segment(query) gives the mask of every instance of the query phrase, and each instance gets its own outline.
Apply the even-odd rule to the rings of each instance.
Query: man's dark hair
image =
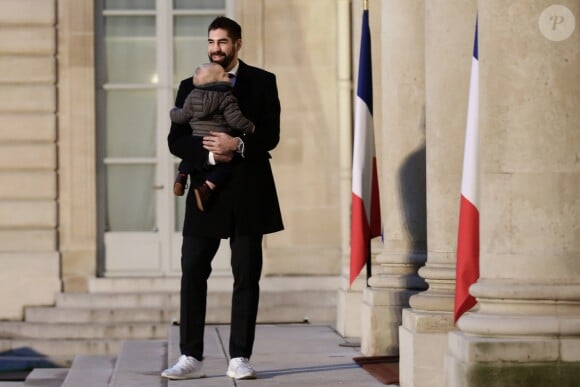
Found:
[[[242,38],[242,34],[241,27],[238,23],[233,20],[223,16],[219,16],[212,21],[208,28],[208,33],[213,30],[218,29],[222,29],[226,30],[228,35],[232,39],[233,43]]]

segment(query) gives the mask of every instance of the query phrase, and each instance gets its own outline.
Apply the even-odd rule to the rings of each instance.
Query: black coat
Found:
[[[193,192],[191,188],[187,196],[183,235],[194,236],[229,237],[234,231],[241,235],[246,234],[265,234],[283,230],[283,224],[276,190],[270,163],[270,151],[276,147],[280,138],[280,108],[275,75],[264,70],[240,62],[233,92],[237,98],[243,114],[256,125],[254,133],[244,138],[245,148],[245,158],[237,157],[232,161],[233,171],[231,179],[216,190],[206,212],[200,212],[197,208]],[[189,125],[181,125],[172,123],[168,138],[169,152],[187,161],[198,170],[191,175],[192,187],[206,180],[201,170],[206,162],[206,153],[196,151]],[[180,83],[176,99],[175,106],[182,107],[185,99],[193,88],[191,76]]]

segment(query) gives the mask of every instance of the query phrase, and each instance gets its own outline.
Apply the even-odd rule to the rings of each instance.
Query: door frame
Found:
[[[219,14],[232,15],[234,7],[233,0],[225,0],[225,9],[203,10],[173,10],[173,2],[165,0],[155,0],[155,10],[139,11],[103,12],[104,0],[98,0],[96,4],[95,21],[96,73],[97,147],[97,183],[98,209],[97,220],[98,232],[97,275],[101,277],[133,277],[146,276],[163,277],[180,275],[181,267],[180,263],[181,233],[176,227],[177,200],[185,200],[185,197],[176,198],[173,194],[173,183],[177,158],[170,155],[167,149],[167,135],[169,124],[167,112],[173,104],[177,80],[173,80],[173,20],[176,15],[198,15]],[[156,96],[156,107],[158,112],[155,125],[156,131],[156,154],[153,158],[155,165],[155,181],[154,185],[156,209],[156,231],[146,232],[106,232],[107,192],[105,147],[104,138],[106,119],[105,93],[107,89],[130,89],[144,88],[154,88]],[[149,85],[130,85],[116,84],[112,86],[105,83],[105,64],[102,60],[105,47],[104,18],[115,14],[128,15],[155,15],[157,83]],[[229,270],[228,255],[229,248],[227,243],[222,243],[214,261],[216,271]]]

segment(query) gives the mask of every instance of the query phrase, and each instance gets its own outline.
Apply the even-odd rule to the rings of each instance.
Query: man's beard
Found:
[[[226,68],[232,63],[233,57],[233,56],[227,54],[221,53],[224,55],[220,57],[221,58],[215,60],[212,58],[213,54],[208,55],[210,62],[216,63],[220,65],[225,69]]]

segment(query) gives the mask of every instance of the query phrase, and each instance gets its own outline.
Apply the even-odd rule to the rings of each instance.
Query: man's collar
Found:
[[[235,66],[229,71],[228,72],[228,73],[233,74],[235,75],[233,76],[237,76],[238,70],[240,65],[240,61],[238,60]]]

